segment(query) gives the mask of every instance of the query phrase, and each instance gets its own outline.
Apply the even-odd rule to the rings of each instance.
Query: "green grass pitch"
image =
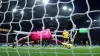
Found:
[[[9,56],[19,56],[19,55],[22,56],[29,56],[30,53],[30,56],[57,56],[55,55],[60,56],[75,56],[73,55],[78,56],[91,56],[90,50],[92,51],[92,54],[95,56],[100,56],[100,47],[98,46],[94,46],[90,49],[89,49],[89,47],[82,46],[78,47],[74,47],[73,52],[72,49],[67,49],[67,48],[63,46],[59,46],[55,47],[54,46],[50,47],[51,46],[43,47],[37,46],[31,47],[33,46],[27,47],[28,46],[24,47],[26,46],[18,47],[18,50],[16,46],[15,48],[10,47],[6,48],[6,46],[4,47],[0,47],[0,56],[8,56],[7,54],[8,52]]]

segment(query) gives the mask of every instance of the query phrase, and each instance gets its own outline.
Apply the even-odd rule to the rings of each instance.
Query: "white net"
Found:
[[[99,28],[100,22],[99,24],[99,19],[94,19],[98,17],[99,17],[100,13],[99,14],[100,10],[98,6],[97,8],[97,5],[93,5],[95,1],[86,0],[82,1],[78,0],[0,0],[0,56],[52,56],[82,56],[80,55],[87,56],[99,56],[100,54],[99,48],[100,50],[99,43],[100,43],[98,39],[100,39],[100,38],[97,38],[97,34],[99,36],[97,32],[98,30],[99,32],[100,26]],[[47,40],[44,43],[41,35],[40,42],[33,45],[28,43],[29,44],[23,43],[24,42],[30,42],[30,41],[29,37],[26,41],[22,41],[22,44],[17,42],[17,44],[15,48],[10,47],[13,45],[11,44],[14,40],[18,40],[22,37],[25,36],[33,31],[35,31],[39,30],[39,31],[47,29],[48,28],[49,28],[55,37],[56,41],[56,44],[53,44]],[[70,34],[70,38],[69,42],[71,42],[73,46],[71,49],[65,48],[67,47],[63,45],[59,45],[57,42],[58,39],[64,42],[65,38],[64,40],[62,33],[64,32],[64,30],[68,31]],[[81,32],[78,31],[82,31],[80,29],[80,28],[84,28],[86,29]],[[83,33],[84,31],[87,30],[87,32]],[[99,4],[98,2],[94,4]],[[42,34],[43,33],[39,34],[42,35]],[[94,33],[95,31],[95,35]],[[97,50],[98,48],[98,52]],[[95,8],[97,9],[94,9]],[[81,35],[83,36],[80,36]]]

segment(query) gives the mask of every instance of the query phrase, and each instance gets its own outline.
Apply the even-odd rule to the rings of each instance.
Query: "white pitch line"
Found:
[[[32,47],[34,48],[29,47],[31,48],[19,47],[18,49],[40,49],[40,47],[37,48],[35,47],[36,48]],[[41,47],[44,49],[56,49],[53,47],[48,48],[44,47]],[[17,49],[17,48],[8,47],[8,49]],[[59,48],[58,46],[58,49],[68,49],[66,48]],[[4,47],[0,47],[0,48],[5,49],[7,48]]]
[[[42,49],[40,48],[20,48],[22,47],[19,48],[17,49],[27,49],[25,50],[29,49],[38,50]],[[42,48],[44,50],[45,49],[49,49],[54,50],[56,48]],[[60,49],[67,50],[71,50],[73,49],[61,48],[57,48]],[[15,49],[16,51],[17,48],[8,48],[9,49]],[[2,49],[6,49],[6,48],[2,48]]]
[[[59,54],[71,54],[73,53],[68,53],[60,52],[56,52]],[[74,53],[77,54],[91,54],[89,53]],[[25,51],[21,51],[18,53],[28,53]],[[52,53],[56,53],[54,52],[41,52],[44,53],[50,53],[48,54]],[[12,52],[12,53],[17,51],[9,51],[7,52]],[[38,52],[29,52],[32,53],[40,53]],[[95,54],[100,54],[100,53],[92,53]],[[1,52],[6,52],[4,51],[0,51]]]

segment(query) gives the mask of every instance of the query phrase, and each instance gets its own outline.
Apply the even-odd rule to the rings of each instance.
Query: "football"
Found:
[[[67,48],[70,49],[72,48],[72,44],[67,44]]]

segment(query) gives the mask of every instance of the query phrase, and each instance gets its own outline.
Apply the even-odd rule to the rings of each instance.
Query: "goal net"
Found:
[[[99,17],[100,13],[99,3],[100,1],[86,0],[81,1],[79,0],[0,0],[0,56],[82,56],[80,55],[87,56],[99,56],[100,54],[100,46],[99,48],[100,42],[99,34],[100,24],[99,20],[100,21]],[[33,41],[29,38],[27,38],[27,39],[20,42],[17,41],[22,37],[26,36],[31,37],[27,34],[29,34],[32,32],[41,31],[45,30],[46,29],[50,29],[50,31],[55,39],[56,40],[54,44],[51,40],[43,40],[42,33],[42,32],[40,34],[40,40],[36,42],[38,43],[31,44],[28,42]],[[63,43],[67,43],[67,45],[62,45],[57,43],[57,40],[59,40],[63,42]],[[66,36],[63,35],[64,32],[68,34],[67,37],[68,37],[66,40]],[[16,42],[16,47],[15,45],[13,49],[12,47],[15,42]],[[68,46],[69,42],[71,44]]]

